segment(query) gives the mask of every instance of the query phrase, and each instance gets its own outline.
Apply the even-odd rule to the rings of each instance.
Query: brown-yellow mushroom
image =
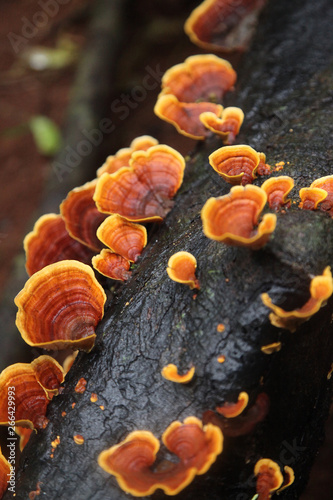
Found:
[[[226,107],[223,111],[220,117],[215,113],[210,112],[208,111],[203,113],[198,117],[203,125],[212,132],[218,135],[222,138],[224,144],[228,144],[229,145],[234,143],[244,119],[244,113],[240,108],[236,107]]]
[[[167,272],[169,277],[174,281],[180,283],[188,285],[192,289],[200,289],[200,285],[198,280],[195,275],[197,264],[195,257],[189,252],[182,251],[176,253],[171,256],[168,262]]]
[[[313,188],[302,188],[299,192],[300,197],[301,201],[298,208],[310,210],[315,210],[318,208],[318,204],[324,201],[328,194],[324,189],[318,188]]]
[[[294,181],[291,177],[287,176],[279,176],[277,177],[272,177],[266,180],[260,187],[266,192],[267,196],[267,201],[269,205],[270,209],[277,211],[281,208],[284,207],[290,208],[291,200],[286,198],[294,186]]]
[[[120,255],[116,254],[108,249],[103,249],[100,253],[92,258],[92,264],[94,268],[101,274],[109,278],[116,280],[125,281],[130,278],[131,274],[130,267],[130,262],[126,259]]]
[[[256,483],[256,489],[258,496],[258,500],[269,500],[272,494],[280,488],[283,482],[283,477],[278,464],[272,460],[264,458],[260,460],[255,464],[254,473],[257,478]]]
[[[216,411],[220,414],[227,418],[234,418],[241,414],[248,404],[249,398],[248,394],[245,392],[241,392],[238,397],[238,401],[235,403],[226,403],[222,406],[216,407]]]
[[[179,375],[177,366],[173,364],[169,364],[162,368],[161,374],[165,379],[173,382],[180,383],[184,384],[190,382],[193,378],[195,371],[195,367],[193,366],[185,373],[183,375]]]

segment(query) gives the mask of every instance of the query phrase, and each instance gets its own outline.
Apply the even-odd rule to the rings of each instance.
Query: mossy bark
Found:
[[[276,231],[268,244],[260,251],[229,247],[207,239],[202,232],[200,211],[207,197],[226,194],[230,188],[209,166],[207,156],[220,145],[215,138],[199,146],[187,164],[184,184],[176,198],[174,208],[161,226],[152,231],[149,244],[135,267],[132,278],[108,302],[104,319],[99,326],[96,346],[90,354],[80,354],[66,380],[64,390],[49,406],[49,426],[32,438],[23,455],[17,477],[16,499],[26,499],[39,482],[46,499],[115,500],[129,498],[119,487],[116,481],[98,466],[97,457],[101,451],[121,441],[133,429],[148,429],[159,438],[171,422],[192,415],[202,419],[204,412],[228,401],[235,401],[242,390],[249,394],[251,408],[259,393],[266,392],[270,401],[269,415],[245,436],[225,438],[224,451],[206,474],[199,476],[176,497],[185,500],[248,500],[256,493],[252,467],[262,456],[293,467],[296,477],[295,484],[280,494],[281,500],[297,499],[305,485],[313,459],[321,439],[331,397],[332,382],[327,376],[333,359],[332,300],[294,333],[271,326],[268,317],[269,311],[262,303],[260,294],[267,291],[275,302],[291,310],[308,300],[310,277],[322,273],[327,264],[333,267],[333,221],[325,213],[304,211],[298,208],[298,189],[309,185],[316,178],[332,173],[333,127],[333,79],[331,50],[333,13],[329,0],[271,1],[264,11],[252,49],[242,59],[236,91],[228,96],[228,103],[243,107],[246,118],[239,141],[266,153],[269,164],[285,161],[284,170],[273,175],[291,175],[295,180],[292,208],[279,214]],[[200,292],[193,291],[168,279],[166,267],[169,256],[180,250],[190,251],[197,257]],[[184,372],[193,364],[196,369],[194,380],[186,385],[172,383],[162,378],[160,369],[173,362]],[[259,347],[277,341],[282,343],[282,351],[269,355],[263,354]],[[75,394],[74,387],[81,376],[88,380],[85,394]],[[85,441],[81,447],[73,442],[74,434],[83,434]],[[51,458],[51,443],[58,434],[61,441]],[[96,404],[89,401],[92,391],[99,396]],[[223,365],[216,360],[222,353],[226,359]],[[223,333],[216,330],[219,323],[226,325]],[[152,498],[164,498],[164,493],[156,492]]]

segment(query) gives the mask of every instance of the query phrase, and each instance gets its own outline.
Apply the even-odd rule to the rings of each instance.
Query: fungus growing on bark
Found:
[[[310,186],[310,188],[317,188],[322,189],[327,192],[327,195],[320,205],[320,210],[327,212],[332,218],[333,214],[333,175],[329,175],[315,180]]]
[[[78,445],[83,445],[84,443],[84,437],[82,435],[78,434],[74,435],[73,438],[74,442]]]
[[[275,342],[261,347],[261,351],[265,354],[271,354],[275,352],[279,352],[280,351],[282,346],[281,342]]]
[[[172,200],[182,183],[185,166],[184,158],[175,150],[165,145],[158,145],[150,148],[146,151],[140,151],[134,152],[130,161],[130,167],[124,167],[113,174],[103,174],[98,181],[95,192],[94,199],[99,210],[106,213],[120,215],[133,222],[161,220],[165,217],[172,207]]]
[[[195,371],[195,367],[193,366],[185,373],[183,375],[179,375],[177,366],[173,364],[169,364],[164,367],[163,368],[161,372],[162,376],[167,380],[178,383],[180,383],[184,384],[190,382],[193,378]]]
[[[255,178],[257,173],[261,176],[260,172],[266,167],[265,163],[266,159],[265,154],[256,152],[253,148],[247,145],[234,145],[220,148],[212,153],[209,157],[209,163],[217,173],[229,183],[235,185],[241,184],[243,185],[252,183]]]
[[[314,210],[318,209],[318,204],[324,201],[328,194],[324,189],[318,188],[313,188],[302,188],[299,193],[301,200],[299,206],[301,209]]]
[[[30,345],[55,350],[69,348],[90,351],[93,347],[96,335],[95,328],[103,316],[103,312],[106,296],[103,289],[96,280],[93,270],[88,266],[79,262],[67,260],[52,264],[35,273],[26,283],[23,289],[15,298],[15,303],[18,307],[16,323],[23,339]]]
[[[294,186],[294,181],[291,177],[285,176],[280,176],[278,177],[272,177],[268,179],[263,183],[261,187],[266,193],[267,197],[267,201],[269,205],[270,209],[277,211],[282,207],[287,207],[289,208],[291,204],[291,200],[286,198]]]
[[[199,118],[203,125],[212,132],[218,135],[222,138],[224,144],[233,144],[239,131],[244,119],[244,113],[240,108],[236,107],[226,107],[223,111],[220,117],[216,114],[208,111],[201,114]]]
[[[195,257],[189,252],[182,251],[176,253],[171,256],[168,262],[167,272],[169,277],[174,281],[180,283],[188,285],[192,289],[200,289],[200,285],[198,280],[195,275],[197,264]]]
[[[261,294],[262,302],[273,311],[269,315],[269,317],[271,324],[277,327],[287,329],[294,333],[300,324],[308,320],[324,306],[333,292],[333,283],[331,271],[329,266],[327,266],[321,275],[316,276],[311,280],[310,287],[310,299],[301,307],[291,311],[287,311],[278,306],[274,305],[268,294],[266,293]]]
[[[144,226],[136,223],[130,222],[121,216],[114,214],[105,219],[96,232],[98,238],[116,254],[120,255],[129,262],[134,262],[138,259],[147,243],[147,231]]]
[[[234,418],[241,414],[248,404],[249,398],[248,394],[245,392],[241,392],[238,397],[238,399],[237,403],[231,403],[227,402],[222,406],[216,407],[216,411],[220,414],[227,418]]]
[[[106,215],[102,214],[96,207],[93,197],[96,188],[97,180],[88,182],[82,186],[75,188],[69,192],[65,200],[60,204],[60,210],[65,222],[67,230],[71,236],[90,248],[94,251],[99,252],[103,247],[96,235],[97,229],[106,217]]]
[[[8,484],[10,480],[10,473],[12,468],[8,461],[7,461],[2,453],[1,448],[0,449],[0,497],[1,499],[8,486]]]
[[[61,215],[53,214],[45,214],[37,220],[32,231],[25,236],[23,244],[26,255],[26,269],[29,276],[40,270],[47,265],[63,260],[71,259],[80,261],[86,264],[90,263],[93,253],[89,248],[70,236],[66,228],[65,223]]]
[[[269,459],[261,459],[255,464],[254,473],[257,478],[256,483],[256,489],[258,496],[258,500],[269,500],[272,494],[279,489],[283,482],[283,477],[278,464],[273,461]]]
[[[207,200],[201,212],[204,233],[207,237],[230,245],[239,246],[243,246],[254,249],[258,249],[264,246],[269,239],[275,228],[277,219],[275,214],[265,214],[257,227],[259,217],[267,199],[266,194],[261,188],[251,185],[245,187],[239,186],[232,187],[229,194],[218,198],[211,198]]]
[[[15,426],[15,433],[20,437],[19,446],[21,453],[28,442],[33,431],[33,429],[21,427],[19,426]]]
[[[76,393],[84,394],[82,393],[84,393],[86,389],[87,381],[85,378],[81,377],[78,381],[74,389]]]
[[[135,431],[131,433],[120,443],[101,453],[98,458],[99,465],[107,472],[115,476],[121,489],[137,497],[153,494],[158,489],[162,489],[166,495],[175,495],[185,488],[196,476],[206,472],[222,451],[223,443],[222,431],[212,424],[203,427],[201,421],[194,417],[187,417],[183,424],[178,421],[174,422],[167,428],[162,437],[163,443],[169,451],[179,457],[179,462],[175,463],[167,460],[163,460],[161,469],[154,471],[150,468],[154,463],[160,447],[158,439],[149,431]]]
[[[158,144],[158,141],[154,138],[148,135],[144,135],[136,138],[132,141],[129,147],[120,149],[115,155],[108,156],[105,162],[97,171],[97,177],[99,177],[105,172],[109,173],[113,173],[125,166],[129,166],[129,162],[133,153],[136,151],[145,151],[151,147]]]
[[[193,11],[187,20],[184,27],[186,33],[190,38],[193,43],[207,50],[220,51],[228,51],[239,50],[243,51],[247,49],[254,32],[259,14],[267,0],[241,0],[235,3],[227,0],[205,0]]]
[[[15,408],[13,419],[16,426],[41,429],[45,427],[48,422],[46,415],[47,406],[53,395],[57,394],[64,377],[62,369],[58,363],[51,357],[43,355],[36,359],[31,363],[17,363],[9,366],[0,373],[0,425],[8,425],[9,414],[8,407],[12,405],[8,402],[13,400],[9,397],[12,391],[15,398],[13,405]]]
[[[130,267],[130,262],[126,259],[120,255],[115,254],[115,253],[108,249],[103,249],[100,253],[92,258],[92,264],[94,268],[101,274],[109,278],[116,280],[125,281],[130,278],[131,274]]]

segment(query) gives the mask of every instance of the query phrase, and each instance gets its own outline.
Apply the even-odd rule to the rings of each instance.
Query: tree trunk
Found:
[[[171,422],[192,415],[202,419],[205,412],[227,402],[235,401],[242,390],[250,395],[249,409],[261,392],[268,395],[270,406],[267,417],[244,436],[226,435],[223,452],[206,474],[198,477],[176,497],[182,500],[249,500],[255,494],[254,465],[263,456],[295,470],[295,483],[280,494],[280,500],[297,499],[305,486],[313,459],[320,443],[331,397],[332,381],[327,377],[333,358],[332,314],[333,300],[293,333],[271,325],[259,294],[267,291],[274,301],[288,309],[298,307],[308,300],[311,276],[321,274],[326,266],[333,265],[333,222],[326,214],[298,209],[298,190],[309,185],[315,178],[332,174],[333,129],[332,116],[333,107],[332,38],[333,12],[330,0],[271,0],[263,13],[252,48],[242,59],[236,91],[228,96],[228,103],[242,107],[246,118],[239,141],[266,153],[268,163],[285,162],[283,171],[276,174],[290,175],[296,182],[291,197],[296,201],[286,213],[279,213],[276,231],[268,244],[260,251],[225,246],[203,236],[200,211],[207,198],[226,194],[230,188],[209,166],[207,156],[221,145],[214,138],[199,146],[187,164],[184,184],[176,198],[174,207],[163,224],[152,232],[149,243],[128,282],[108,302],[104,319],[99,326],[97,344],[91,353],[79,355],[65,382],[65,390],[49,404],[48,427],[33,437],[24,452],[17,477],[16,499],[26,499],[38,482],[46,499],[119,500],[131,497],[120,489],[116,480],[97,465],[97,457],[101,451],[121,441],[134,429],[150,430],[158,439]],[[185,286],[172,282],[165,271],[169,257],[179,250],[190,251],[197,259],[201,290],[195,293]],[[176,364],[182,373],[194,364],[196,370],[194,380],[186,385],[172,383],[161,377],[161,368],[170,363]],[[278,341],[282,343],[281,351],[268,355],[261,352],[261,346]],[[76,394],[74,388],[81,376],[88,380],[85,394]],[[51,443],[59,434],[60,442],[51,459]],[[85,440],[81,447],[72,440],[74,434],[81,434]],[[96,404],[89,401],[92,391],[99,396]],[[216,330],[219,323],[226,325],[223,333]],[[151,497],[158,499],[166,496],[159,491]],[[223,354],[226,359],[221,365],[216,358]],[[11,498],[9,491],[3,498]]]

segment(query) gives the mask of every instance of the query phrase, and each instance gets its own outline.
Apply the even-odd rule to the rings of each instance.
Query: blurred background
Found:
[[[171,145],[185,155],[195,148],[195,141],[179,135],[173,127],[155,117],[153,110],[160,87],[160,78],[165,70],[189,56],[202,51],[193,45],[183,31],[184,22],[192,10],[199,4],[198,0],[45,0],[0,0],[2,15],[0,21],[0,213],[0,321],[1,337],[0,370],[13,363],[29,361],[38,354],[23,342],[15,326],[16,307],[12,301],[27,280],[22,242],[38,217],[44,213],[59,213],[59,204],[72,188],[94,178],[97,168],[101,166],[107,156],[130,144],[135,137],[146,134],[154,136],[161,142]],[[312,500],[319,493],[321,500],[332,500],[333,421],[332,414],[327,426],[327,439],[321,450],[302,500]],[[93,145],[89,151],[78,151],[77,146],[80,140],[88,140]],[[101,120],[108,124],[102,136],[92,131],[100,129]],[[240,56],[234,55],[230,61],[237,68]],[[72,167],[68,168],[70,157]]]

